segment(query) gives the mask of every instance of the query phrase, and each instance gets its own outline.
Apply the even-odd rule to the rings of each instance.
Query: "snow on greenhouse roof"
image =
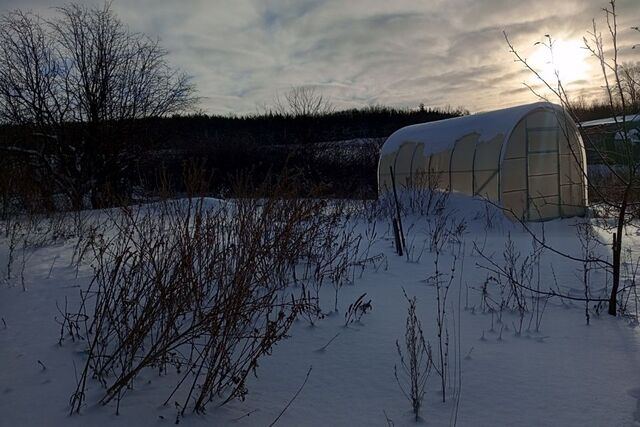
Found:
[[[500,134],[506,139],[513,129],[521,119],[531,112],[538,109],[561,109],[561,107],[547,102],[538,102],[494,111],[408,126],[400,129],[392,134],[382,147],[381,154],[387,154],[397,151],[404,142],[424,143],[424,155],[426,156],[452,148],[457,140],[466,135],[474,133],[479,134],[478,142],[487,141]]]
[[[619,123],[617,124],[621,124],[623,120],[628,123],[640,121],[640,114],[636,114],[634,115],[622,116],[606,118],[582,122],[581,125],[583,127],[588,127],[605,125]]]

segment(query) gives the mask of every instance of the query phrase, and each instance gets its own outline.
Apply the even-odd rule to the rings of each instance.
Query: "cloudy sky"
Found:
[[[462,106],[475,112],[536,100],[522,82],[534,83],[530,74],[514,61],[502,34],[506,31],[516,48],[547,75],[551,75],[545,50],[533,44],[550,33],[559,43],[557,63],[573,95],[600,93],[595,76],[596,68],[580,45],[581,38],[591,27],[592,17],[602,22],[605,0],[203,0],[114,0],[113,9],[132,29],[159,38],[170,53],[170,62],[192,76],[202,99],[201,106],[207,113],[254,113],[293,86],[314,86],[340,108],[380,104],[400,107],[435,106]],[[640,24],[640,0],[618,0],[617,7],[620,14],[620,48],[625,60],[640,61],[640,47],[632,51],[631,46],[640,42],[640,34],[629,29]],[[53,0],[0,0],[0,13],[15,8],[29,9],[47,15],[52,7],[66,2]],[[102,4],[97,0],[87,0],[87,4]]]

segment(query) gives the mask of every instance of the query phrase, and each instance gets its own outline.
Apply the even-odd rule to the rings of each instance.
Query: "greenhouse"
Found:
[[[558,105],[541,102],[501,110],[405,127],[392,134],[383,145],[378,170],[379,194],[392,190],[394,180],[397,189],[426,187],[451,191],[485,198],[502,207],[507,213],[523,220],[540,221],[562,217],[582,216],[585,212],[587,203],[586,156],[581,136],[575,124]]]

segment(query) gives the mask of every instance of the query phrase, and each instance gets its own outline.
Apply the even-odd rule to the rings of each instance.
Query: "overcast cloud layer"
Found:
[[[114,0],[113,9],[132,29],[159,38],[170,51],[170,62],[192,76],[197,87],[202,109],[210,113],[252,113],[273,102],[275,96],[293,86],[316,86],[339,108],[379,104],[403,107],[416,107],[421,103],[431,106],[463,106],[472,111],[488,110],[536,100],[521,83],[531,79],[509,52],[502,33],[506,31],[515,45],[526,56],[533,54],[535,42],[550,34],[559,39],[579,39],[590,29],[593,16],[601,20],[605,0],[410,0]],[[630,50],[633,43],[640,43],[640,33],[633,33],[629,28],[640,24],[640,2],[636,0],[618,0],[621,17],[621,50],[627,60],[640,60],[640,48]],[[29,9],[45,15],[51,13],[50,8],[66,2],[39,0],[0,0],[0,13],[15,8]],[[589,77],[571,85],[574,94],[591,95],[598,90]],[[87,4],[103,4],[97,0]]]

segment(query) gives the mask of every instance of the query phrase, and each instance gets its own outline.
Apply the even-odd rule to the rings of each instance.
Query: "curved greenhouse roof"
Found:
[[[515,216],[527,220],[543,220],[584,214],[587,201],[585,170],[586,156],[582,140],[575,124],[558,105],[541,102],[501,110],[405,127],[392,134],[382,147],[378,173],[379,192],[383,193],[392,187],[391,170],[395,176],[396,187],[428,187],[449,190],[486,198],[498,204]]]

